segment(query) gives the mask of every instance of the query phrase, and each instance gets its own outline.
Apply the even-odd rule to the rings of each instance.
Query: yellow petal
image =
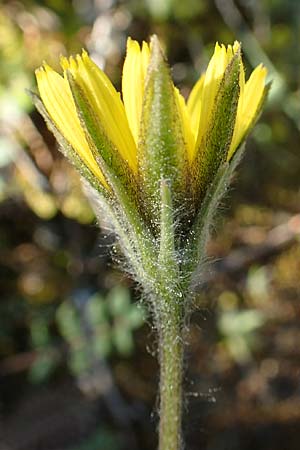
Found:
[[[72,95],[68,82],[61,76],[57,73],[49,66],[45,65],[36,71],[37,84],[41,99],[49,115],[54,122],[58,129],[78,154],[86,165],[99,180],[106,186],[106,183],[100,169],[97,164],[90,150],[83,131],[80,125]]]
[[[199,122],[199,128],[196,143],[196,147],[200,145],[202,139],[205,135],[210,122],[217,94],[225,71],[233,56],[237,51],[239,47],[239,43],[235,42],[233,46],[229,45],[227,48],[223,45],[216,44],[214,54],[210,61],[204,78],[202,94],[201,108]]]
[[[128,38],[127,43],[127,52],[123,67],[122,86],[122,90],[123,100],[129,125],[136,144],[138,144],[140,124],[144,91],[145,80],[150,57],[150,51],[147,43],[143,42],[141,50],[138,42]]]
[[[189,160],[191,161],[193,157],[195,145],[195,137],[192,132],[191,127],[191,123],[186,103],[184,97],[180,93],[178,89],[174,87],[175,91],[175,99],[176,97],[179,112],[182,123],[182,128],[183,136],[186,146],[188,154]]]
[[[244,85],[244,81],[240,80],[240,88],[241,90],[238,105],[236,121],[232,140],[227,159],[230,159],[246,134],[257,114],[258,109],[264,94],[267,71],[262,65],[258,65],[252,73],[248,81]]]
[[[187,108],[190,119],[190,124],[192,133],[195,141],[197,137],[201,112],[202,99],[202,95],[203,91],[205,75],[203,74],[196,83],[193,88],[189,96],[187,103]]]
[[[124,107],[119,94],[103,71],[89,58],[88,54],[84,51],[81,56],[77,55],[76,60],[70,58],[68,62],[64,57],[61,62],[62,67],[69,70],[78,84],[82,88],[94,111],[98,117],[108,137],[115,146],[129,166],[135,171],[137,167],[137,153],[136,148],[128,123]]]

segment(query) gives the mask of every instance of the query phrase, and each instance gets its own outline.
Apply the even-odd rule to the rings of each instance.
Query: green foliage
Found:
[[[44,382],[49,379],[49,378],[56,368],[60,360],[58,350],[53,345],[53,341],[49,327],[51,316],[49,316],[49,311],[35,315],[30,322],[31,346],[36,353],[34,361],[30,367],[28,375],[29,379],[32,383],[39,383]]]
[[[256,337],[256,332],[261,328],[265,321],[263,316],[258,310],[248,310],[242,311],[234,310],[232,311],[226,311],[221,314],[218,323],[218,328],[222,336],[224,344],[228,349],[233,359],[237,362],[241,364],[248,362],[251,358],[251,352],[255,349]]]
[[[100,450],[98,449],[105,450],[119,450],[122,448],[119,436],[115,434],[115,432],[105,428],[101,428],[94,434],[93,434],[80,445],[66,450]]]
[[[71,370],[76,376],[81,375],[92,367],[97,360],[108,357],[114,351],[123,356],[128,356],[132,353],[134,346],[132,332],[142,325],[144,316],[143,310],[138,306],[130,302],[130,296],[127,289],[120,287],[114,287],[104,299],[100,294],[96,294],[89,298],[83,310],[79,310],[70,300],[63,302],[60,306],[57,312],[57,321],[60,332],[68,344],[69,348],[69,365]]]

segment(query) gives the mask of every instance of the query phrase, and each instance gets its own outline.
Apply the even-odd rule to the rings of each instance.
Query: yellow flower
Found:
[[[206,72],[200,78],[192,90],[187,102],[187,107],[190,119],[190,124],[195,144],[192,153],[192,159],[195,153],[195,150],[200,144],[208,129],[209,123],[212,118],[214,103],[223,75],[234,54],[239,50],[239,45],[236,41],[233,46],[227,46],[216,44],[214,54],[210,61]],[[237,113],[231,145],[228,154],[228,159],[230,159],[246,134],[253,121],[256,117],[264,95],[266,75],[266,69],[260,65],[254,70],[246,84],[245,79],[244,69],[241,61],[240,88],[240,93],[238,103]]]
[[[137,41],[133,41],[130,37],[127,42],[127,55],[124,63],[122,81],[122,90],[123,100],[129,125],[136,144],[138,145],[140,121],[141,121],[142,107],[142,101],[144,93],[145,82],[150,56],[150,50],[147,43],[143,42],[141,50]]]
[[[49,115],[62,135],[71,145],[92,173],[105,185],[105,180],[89,146],[85,133],[80,122],[67,75],[68,70],[91,104],[93,111],[102,125],[107,137],[121,157],[125,160],[133,173],[137,173],[139,164],[137,148],[139,144],[144,92],[147,81],[147,70],[151,60],[151,46],[143,42],[141,49],[138,42],[129,38],[127,42],[127,53],[123,68],[122,89],[122,99],[108,78],[89,57],[85,51],[79,56],[61,59],[64,76],[60,75],[46,64],[36,71],[37,83],[41,99]],[[188,159],[191,165],[205,137],[214,118],[216,97],[226,70],[235,54],[240,51],[240,46],[236,41],[232,47],[216,44],[214,53],[209,63],[207,70],[200,78],[192,90],[186,103],[176,87],[174,87],[177,106]],[[230,159],[248,132],[259,111],[265,92],[266,69],[260,65],[252,73],[249,79],[246,83],[244,71],[241,61],[240,79],[240,92],[234,129],[227,157]]]
[[[80,124],[70,88],[67,79],[61,76],[45,63],[42,67],[36,70],[36,75],[38,87],[41,98],[48,113],[65,138],[71,145],[94,175],[104,182],[103,176],[94,158],[87,142],[83,131]]]

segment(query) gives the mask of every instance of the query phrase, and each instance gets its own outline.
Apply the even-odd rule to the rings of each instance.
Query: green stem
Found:
[[[182,413],[182,383],[183,361],[182,313],[182,305],[175,300],[169,307],[165,308],[165,312],[161,316],[162,323],[161,323],[159,340],[160,362],[160,413],[159,436],[159,450],[180,450],[182,445],[181,431]]]
[[[181,446],[182,398],[182,376],[183,354],[183,343],[182,334],[184,318],[184,304],[180,281],[179,267],[176,255],[175,242],[174,212],[172,202],[172,195],[169,183],[165,180],[161,180],[160,188],[161,198],[160,239],[160,246],[158,262],[159,272],[156,286],[157,290],[156,297],[156,314],[157,328],[159,335],[160,371],[160,414],[159,437],[159,450],[180,450]]]

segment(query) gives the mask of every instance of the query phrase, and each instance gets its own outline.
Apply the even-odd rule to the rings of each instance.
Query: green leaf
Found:
[[[108,356],[112,351],[112,342],[111,329],[109,323],[106,323],[99,327],[95,330],[94,329],[94,333],[92,341],[92,348],[95,356],[99,358],[103,358]]]
[[[47,320],[46,319],[41,317],[36,317],[38,318],[33,319],[30,325],[30,331],[32,344],[34,348],[39,348],[46,347],[50,342],[50,336],[48,324]]]
[[[129,355],[133,350],[134,346],[133,338],[132,335],[131,331],[128,327],[120,325],[117,325],[114,329],[113,337],[115,346],[119,353],[125,356]]]
[[[92,326],[96,326],[100,324],[104,323],[108,321],[108,314],[106,305],[103,298],[98,294],[95,294],[90,298],[86,307],[86,315],[88,320]]]
[[[124,316],[127,314],[131,307],[129,290],[125,288],[120,286],[116,286],[110,291],[107,297],[108,306],[110,311],[111,315],[115,317],[120,316]]]
[[[146,311],[139,305],[133,304],[131,308],[126,317],[127,322],[129,327],[133,330],[138,328],[142,326],[145,320],[146,315]]]
[[[262,326],[265,320],[261,312],[257,310],[248,310],[244,311],[231,311],[223,312],[220,317],[218,322],[218,326],[220,330],[223,335],[232,337],[239,336],[245,336],[250,333],[254,332],[254,331]]]
[[[71,348],[71,353],[68,361],[70,369],[75,376],[77,376],[81,375],[89,369],[91,363],[88,354],[88,349],[84,347],[79,349],[73,350]]]
[[[48,348],[38,352],[36,358],[31,366],[28,374],[29,380],[33,383],[39,383],[44,382],[49,379],[51,375],[57,367],[59,359],[57,353],[54,349]]]
[[[69,301],[64,301],[59,307],[57,311],[56,316],[57,321],[60,332],[67,341],[72,344],[72,342],[83,338],[83,334],[81,324],[76,310]]]

